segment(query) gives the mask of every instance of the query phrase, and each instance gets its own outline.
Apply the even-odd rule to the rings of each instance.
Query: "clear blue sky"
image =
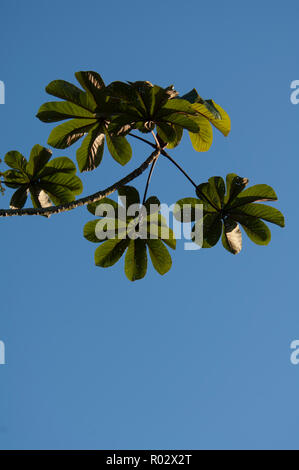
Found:
[[[206,181],[208,177],[233,172],[249,178],[251,184],[267,183],[274,187],[280,200],[274,205],[285,213],[286,229],[273,226],[271,244],[260,248],[244,237],[244,251],[234,258],[219,245],[212,250],[184,251],[182,241],[174,253],[172,270],[163,278],[151,269],[143,281],[131,283],[124,277],[122,261],[109,270],[94,267],[93,255],[95,246],[84,239],[82,233],[84,223],[92,218],[85,208],[48,218],[23,218],[0,219],[2,288],[0,324],[0,340],[5,341],[7,365],[0,367],[0,448],[9,449],[190,449],[299,448],[298,419],[299,367],[290,364],[290,342],[299,338],[298,305],[298,216],[297,195],[299,162],[299,107],[290,103],[290,82],[299,78],[298,57],[298,1],[263,1],[164,1],[136,2],[90,0],[85,4],[76,0],[12,1],[1,4],[0,57],[0,79],[6,84],[6,104],[0,106],[0,156],[13,148],[27,155],[35,143],[45,145],[52,126],[34,118],[39,106],[49,98],[43,88],[53,79],[63,79],[74,82],[74,71],[95,69],[108,82],[115,80],[147,80],[165,86],[171,83],[183,94],[195,86],[203,97],[212,98],[230,113],[233,130],[227,140],[216,131],[212,149],[207,153],[194,153],[187,135],[179,149],[171,153],[198,182]],[[192,188],[167,161],[160,160],[155,171],[150,192],[169,204],[184,196],[192,196]],[[131,163],[123,169],[107,153],[100,168],[84,177],[84,195],[103,188],[142,162],[149,150],[138,142]],[[54,155],[75,157],[75,146],[65,151],[55,150]],[[142,190],[146,178],[144,174],[135,184]],[[0,198],[0,207],[8,207],[7,196]]]

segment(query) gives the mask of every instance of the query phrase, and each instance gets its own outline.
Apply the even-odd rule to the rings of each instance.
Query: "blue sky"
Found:
[[[147,80],[165,87],[171,83],[183,94],[195,86],[203,97],[212,98],[228,111],[232,121],[232,130],[228,139],[214,131],[214,144],[208,153],[195,153],[187,135],[172,155],[200,183],[212,176],[234,172],[249,179],[251,184],[266,183],[274,187],[280,200],[274,205],[286,215],[286,228],[272,227],[272,241],[268,247],[257,246],[244,237],[244,250],[237,256],[232,256],[219,245],[210,250],[184,251],[182,241],[173,254],[173,268],[163,278],[150,268],[145,280],[130,284],[123,272],[123,260],[108,270],[95,267],[93,257],[95,246],[84,239],[82,233],[84,223],[92,218],[85,208],[49,218],[19,217],[0,220],[2,287],[0,338],[6,345],[6,365],[0,365],[0,449],[299,449],[298,418],[299,367],[290,363],[290,342],[299,338],[298,305],[298,215],[297,200],[299,144],[299,107],[290,102],[290,83],[299,78],[298,60],[298,2],[261,1],[244,2],[153,0],[147,7],[139,2],[68,1],[20,2],[13,0],[1,4],[0,55],[0,79],[6,84],[5,104],[0,106],[0,157],[10,150],[18,150],[27,156],[35,143],[45,145],[52,126],[43,123],[34,117],[40,105],[50,99],[43,89],[53,79],[63,79],[74,82],[74,71],[97,70],[107,83],[116,80]],[[106,153],[102,164],[94,173],[84,175],[84,195],[103,188],[140,164],[150,154],[145,145],[133,142],[134,148],[132,161],[123,169]],[[168,162],[159,159],[149,191],[170,204],[184,196],[193,196],[193,189]],[[65,150],[55,150],[53,155],[75,157],[75,146]],[[135,183],[141,191],[147,178],[145,174]],[[2,207],[8,207],[8,194],[0,198]]]

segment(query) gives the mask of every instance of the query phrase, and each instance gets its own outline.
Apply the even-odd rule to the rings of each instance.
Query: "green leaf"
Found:
[[[277,209],[267,205],[263,204],[257,204],[251,203],[253,204],[244,205],[240,207],[235,210],[231,210],[230,213],[232,217],[236,214],[243,214],[262,219],[277,225],[281,227],[285,227],[285,222],[283,214]]]
[[[193,148],[198,152],[203,152],[208,151],[212,144],[213,140],[213,133],[212,128],[209,122],[206,118],[201,116],[196,116],[196,122],[199,128],[199,129],[196,133],[190,132],[189,134]]]
[[[134,204],[138,204],[140,203],[140,199],[139,192],[132,186],[128,186],[127,185],[120,187],[118,190],[118,194],[123,205],[127,207],[128,207]]]
[[[165,121],[169,122],[173,124],[179,125],[184,128],[193,133],[195,133],[199,132],[200,128],[199,129],[199,124],[197,123],[198,119],[197,117],[187,117],[186,115],[178,113],[174,113],[169,115],[165,117]]]
[[[192,230],[193,235],[195,231],[203,230],[202,248],[210,248],[216,245],[221,235],[222,229],[222,221],[220,215],[217,213],[206,213],[202,219],[196,222]]]
[[[192,104],[196,102],[200,101],[200,98],[195,88],[192,89],[192,90],[185,94],[181,97],[177,98],[180,99],[185,100]]]
[[[26,167],[26,170],[29,175],[33,176],[35,175],[43,169],[50,159],[52,155],[52,151],[48,149],[37,144],[32,149],[30,154],[29,161]]]
[[[82,182],[78,176],[71,174],[57,172],[57,173],[43,177],[41,181],[42,185],[44,185],[44,183],[49,183],[62,186],[68,189],[75,195],[81,194],[83,190],[83,187]]]
[[[62,80],[55,80],[50,82],[46,88],[46,92],[54,96],[73,103],[88,110],[92,111],[96,108],[94,101],[88,94],[84,92],[74,85],[66,81]]]
[[[86,119],[86,126],[91,122],[88,122],[89,119],[95,120],[95,115],[91,112],[75,104],[69,102],[63,101],[57,101],[53,102],[48,102],[43,104],[38,111],[37,116],[41,121],[49,123],[67,119],[72,118],[79,118]]]
[[[205,100],[201,98],[195,88],[189,92],[181,97],[181,98],[186,100],[192,103],[192,107],[209,120],[224,136],[228,135],[230,131],[231,125],[230,119],[227,113],[218,105],[212,100]]]
[[[130,102],[128,103],[134,102],[138,102],[136,103],[140,104],[140,97],[139,97],[136,89],[130,85],[124,82],[119,81],[115,81],[111,83],[106,87],[106,92],[109,96],[113,96],[114,98],[118,98],[123,101]],[[145,109],[144,104],[142,107],[144,111]]]
[[[172,265],[171,257],[167,249],[161,241],[162,240],[147,239],[146,242],[148,246],[149,250],[150,257],[154,267],[159,274],[163,275],[169,271]]]
[[[151,116],[156,116],[162,111],[162,116],[164,114],[165,108],[163,112],[162,110],[164,106],[166,103],[170,102],[170,98],[178,93],[174,91],[173,86],[171,86],[166,88],[162,88],[156,85],[154,85],[152,89],[152,92],[154,96],[154,101],[150,113]],[[171,109],[168,111],[172,111]]]
[[[217,211],[221,210],[221,203],[218,192],[216,190],[214,185],[209,182],[205,183],[203,183],[197,186],[196,191],[197,196],[201,199],[205,200],[211,206],[210,210],[211,212],[213,207]]]
[[[130,241],[129,239],[125,239],[121,240],[117,239],[109,239],[101,244],[95,251],[95,265],[102,267],[109,267],[115,264],[121,257],[128,246]]]
[[[45,191],[48,195],[55,205],[59,205],[74,201],[75,200],[75,196],[74,192],[65,186],[62,185],[49,182],[43,180],[40,184],[41,189]],[[30,191],[31,193],[31,189],[30,187]]]
[[[93,220],[88,222],[87,222],[84,227],[83,232],[84,237],[89,241],[95,243],[100,243],[100,241],[98,237],[96,236],[95,231],[98,220]]]
[[[139,239],[134,240],[130,240],[127,252],[125,258],[125,273],[127,277],[130,281],[133,281],[141,279],[145,276],[147,269],[147,258],[146,245],[145,241]]]
[[[149,215],[158,212],[160,208],[160,203],[159,199],[155,196],[151,196],[145,201],[144,206],[146,208],[148,216]]]
[[[132,156],[132,150],[130,145],[125,137],[119,136],[113,136],[106,132],[106,140],[108,149],[112,157],[119,163],[123,165],[127,164],[130,160]]]
[[[22,209],[25,204],[27,199],[28,191],[28,187],[24,186],[22,186],[16,191],[14,193],[10,201],[10,208],[13,209],[17,208],[18,209]]]
[[[77,151],[76,155],[79,168],[80,172],[89,171],[93,170],[99,166],[102,160],[104,149],[104,143],[105,135],[102,131],[100,126],[96,125],[90,129],[88,134],[84,139],[81,146]]]
[[[151,215],[147,216],[147,218],[144,222],[147,233],[147,237],[146,238],[155,240],[156,239],[160,239],[167,245],[172,249],[176,249],[176,241],[173,230],[169,227],[165,218],[159,213],[153,212]]]
[[[277,196],[273,189],[269,186],[264,184],[258,184],[260,185],[255,185],[247,189],[242,192],[226,206],[230,208],[235,208],[249,203],[261,201],[270,201],[277,200]]]
[[[231,122],[229,117],[227,113],[218,105],[212,100],[207,100],[202,103],[197,102],[191,106],[198,112],[204,116],[225,136],[229,134],[231,127]],[[221,116],[221,118],[214,116],[218,111],[218,116]]]
[[[91,71],[80,71],[75,73],[76,78],[81,85],[88,93],[94,100],[97,104],[101,104],[105,99],[102,92],[105,87],[104,82],[102,78],[97,72]]]
[[[183,198],[176,202],[174,207],[173,214],[176,220],[186,223],[189,222],[194,221],[199,218],[201,211],[201,201],[196,198],[188,197],[190,198]]]
[[[249,181],[247,178],[240,177],[233,173],[231,173],[226,176],[226,181],[227,193],[224,200],[225,204],[229,204],[234,198],[238,196],[240,192],[242,192],[244,188],[245,188]]]
[[[144,110],[147,115],[151,117],[155,106],[155,92],[154,87],[150,82],[146,81],[139,81],[135,82],[129,82],[132,87],[136,90],[138,97],[138,108]]]
[[[27,160],[26,159],[20,152],[16,151],[10,151],[5,155],[4,160],[6,164],[10,167],[14,169],[17,169],[21,171],[26,171]]]
[[[8,170],[3,173],[3,176],[5,180],[5,185],[8,187],[13,188],[17,188],[21,185],[26,184],[30,182],[30,180],[27,174],[26,173],[22,173],[18,170]]]
[[[110,83],[106,89],[107,93],[115,98],[115,97],[120,98],[122,102],[126,102],[130,104],[143,116],[150,116],[149,110],[152,107],[152,103],[153,99],[151,90],[147,90],[147,88],[151,88],[153,86],[147,82],[136,82],[127,84],[127,83],[118,81]],[[148,103],[149,109],[147,109],[146,101]]]
[[[52,175],[58,172],[67,174],[72,175],[76,173],[76,167],[72,160],[71,160],[67,157],[58,157],[49,161],[45,167],[38,173],[39,178],[42,178],[46,176]]]
[[[218,199],[216,204],[218,208],[222,208],[223,207],[225,191],[225,184],[222,178],[223,177],[216,176],[215,177],[211,177],[208,181],[212,191],[213,191],[213,194],[217,194]],[[215,201],[216,203],[216,198]]]
[[[108,239],[123,239],[126,235],[126,223],[118,219],[112,219],[104,218],[90,221],[85,224],[83,232],[84,237],[89,241],[95,243],[100,243]],[[105,233],[105,238],[100,238],[98,235],[102,233]]]
[[[167,147],[168,149],[172,149],[179,145],[183,135],[183,128],[180,126],[175,124],[171,127],[173,127],[175,134],[175,136],[173,140],[168,142]]]
[[[98,122],[94,119],[93,120],[79,119],[73,119],[62,124],[57,126],[52,130],[48,139],[48,144],[55,148],[63,149],[68,147],[75,143],[79,139],[86,133],[95,126],[93,125]]]
[[[167,110],[174,111],[183,112],[190,115],[195,115],[197,114],[193,107],[189,104],[189,102],[181,98],[179,99],[180,98],[176,99],[172,99],[167,101],[164,105],[162,109],[162,114],[164,114],[164,111]]]
[[[117,217],[118,217],[119,207],[118,203],[113,200],[105,197],[100,200],[99,201],[88,204],[87,207],[88,211],[94,215],[96,215],[96,210],[98,206],[102,206],[103,207],[107,205],[111,205],[115,212],[116,216]]]
[[[250,239],[255,243],[259,245],[266,245],[270,242],[271,238],[271,233],[268,227],[265,223],[258,219],[252,217],[239,214],[238,215],[234,214],[233,216],[236,221],[240,222],[243,228]]]
[[[157,125],[157,133],[162,140],[163,142],[167,143],[169,142],[170,144],[174,142],[175,142],[177,136],[176,132],[173,127],[174,126],[165,122],[159,122]]]

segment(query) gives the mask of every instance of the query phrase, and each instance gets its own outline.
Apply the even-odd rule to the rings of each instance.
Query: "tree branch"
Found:
[[[111,194],[119,188],[133,180],[142,174],[157,158],[161,150],[155,147],[154,152],[137,168],[123,178],[107,188],[99,191],[91,195],[66,204],[44,208],[7,209],[0,209],[0,217],[20,216],[27,215],[39,215],[48,216],[72,210],[78,207],[86,205],[93,202],[96,202]]]
[[[157,150],[159,150],[159,154],[158,152],[157,154],[151,165],[150,171],[148,176],[144,193],[142,204],[144,205],[145,203],[148,190],[152,174],[156,164],[158,158],[162,149],[161,150],[160,145],[154,133],[152,132],[153,135],[156,141],[157,146]]]

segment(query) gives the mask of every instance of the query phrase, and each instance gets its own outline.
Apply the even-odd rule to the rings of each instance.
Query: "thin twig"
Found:
[[[130,133],[128,135],[145,143],[146,143],[154,148],[157,148],[157,145],[148,140],[141,137],[137,135]]]
[[[194,187],[197,187],[198,186],[191,178],[175,160],[164,150],[166,149],[161,149],[161,154],[170,160],[184,175],[191,183]],[[129,135],[144,142],[153,147],[157,148],[159,144],[159,143],[156,145],[149,141],[134,134],[129,133],[128,135]]]
[[[144,205],[144,203],[145,203],[148,190],[149,185],[153,171],[157,162],[158,157],[160,153],[159,151],[159,153],[153,161],[151,165],[150,171],[148,176],[144,193],[142,204]]]
[[[151,165],[150,171],[148,176],[144,193],[142,204],[144,205],[146,198],[150,182],[157,160],[160,154],[161,149],[160,146],[159,141],[158,141],[156,136],[153,131],[151,132],[156,142],[156,146],[159,151],[159,152],[156,157],[153,161]]]
[[[171,161],[184,175],[191,183],[195,188],[198,186],[191,178],[183,169],[165,150],[163,150],[162,149],[161,154],[163,155]]]

